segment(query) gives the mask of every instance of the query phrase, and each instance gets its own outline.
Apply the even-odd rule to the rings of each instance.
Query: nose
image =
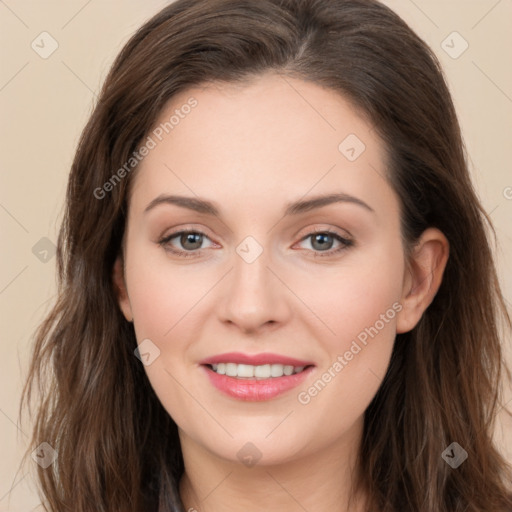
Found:
[[[279,272],[274,268],[268,268],[272,266],[266,249],[253,261],[247,260],[235,252],[234,256],[234,267],[228,275],[222,293],[222,297],[218,310],[221,321],[230,325],[235,326],[243,332],[253,334],[263,330],[274,329],[285,323],[291,318],[292,312],[290,292],[286,288],[282,281],[277,276]]]

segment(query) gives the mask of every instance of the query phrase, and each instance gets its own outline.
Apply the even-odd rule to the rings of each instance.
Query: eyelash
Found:
[[[335,255],[350,247],[354,244],[353,240],[345,238],[333,231],[327,230],[318,230],[310,233],[301,239],[300,242],[304,241],[313,236],[319,234],[328,234],[341,243],[340,247],[326,251],[313,251],[313,255],[315,258],[320,257],[327,257]],[[185,234],[198,234],[208,238],[206,234],[197,230],[182,230],[170,234],[158,241],[158,244],[163,247],[167,251],[179,256],[187,258],[192,257],[198,257],[200,249],[193,251],[185,251],[173,248],[168,244],[172,239]]]

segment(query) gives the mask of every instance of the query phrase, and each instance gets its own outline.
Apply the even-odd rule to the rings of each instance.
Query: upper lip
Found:
[[[313,365],[313,363],[311,362],[273,353],[249,354],[234,352],[230,352],[209,357],[201,361],[200,364],[205,365],[209,365],[223,363],[231,363],[246,364],[255,366],[269,364],[277,364],[288,365],[296,367]]]

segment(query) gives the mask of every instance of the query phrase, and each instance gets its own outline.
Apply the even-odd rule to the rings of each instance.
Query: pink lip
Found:
[[[275,397],[297,386],[306,379],[309,374],[313,371],[314,367],[310,366],[299,373],[275,378],[261,379],[259,380],[255,379],[231,377],[215,373],[208,365],[202,365],[201,367],[207,374],[211,382],[218,390],[231,397],[247,401],[264,401]]]
[[[253,355],[234,352],[230,352],[207,358],[201,361],[200,364],[205,365],[209,365],[221,363],[228,363],[247,364],[257,366],[267,364],[275,364],[290,365],[296,367],[313,365],[313,363],[311,362],[271,353],[253,354]]]

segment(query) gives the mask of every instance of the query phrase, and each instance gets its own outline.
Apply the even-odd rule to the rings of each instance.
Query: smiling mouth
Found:
[[[257,380],[279,378],[301,373],[305,370],[314,365],[297,366],[278,364],[251,365],[247,364],[230,363],[226,363],[210,364],[204,365],[217,374],[238,379],[251,380]]]

